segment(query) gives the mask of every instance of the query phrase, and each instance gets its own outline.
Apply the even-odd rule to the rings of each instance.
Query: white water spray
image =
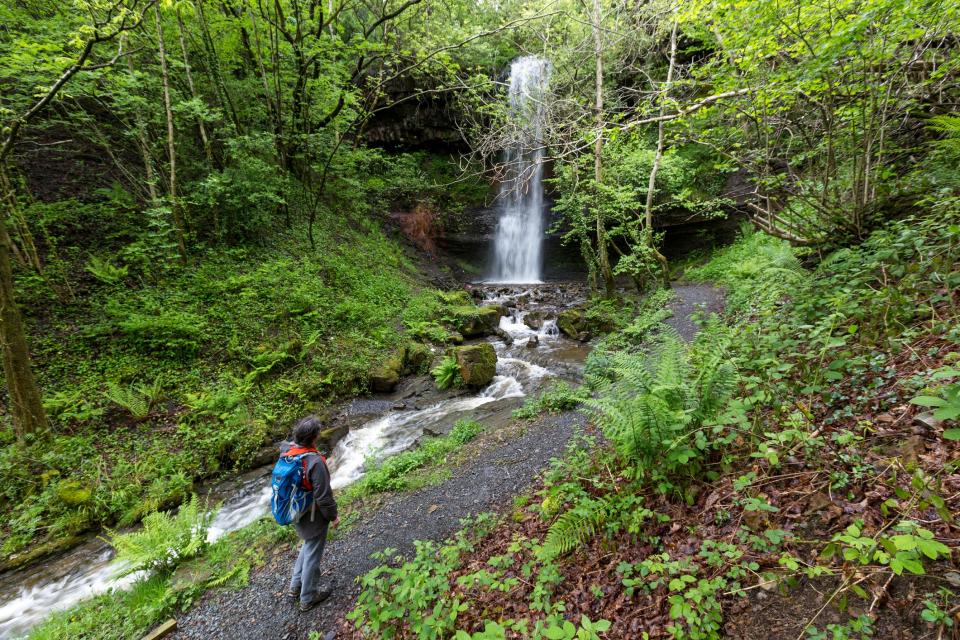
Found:
[[[545,60],[535,56],[524,56],[513,61],[510,72],[509,103],[511,116],[519,122],[520,130],[515,143],[504,152],[508,175],[500,185],[500,197],[502,209],[495,236],[492,282],[516,283],[537,283],[541,277],[541,253],[543,238],[543,130],[546,114],[544,98],[550,74],[550,64]]]

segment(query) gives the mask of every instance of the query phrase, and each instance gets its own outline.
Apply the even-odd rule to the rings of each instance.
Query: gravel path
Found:
[[[441,484],[401,496],[350,530],[344,538],[330,542],[324,555],[323,580],[336,575],[334,595],[322,606],[303,615],[298,612],[293,601],[285,597],[289,572],[295,558],[295,552],[286,550],[273,556],[250,576],[250,584],[242,590],[209,593],[190,611],[178,619],[179,631],[171,637],[182,639],[257,639],[299,640],[307,638],[311,631],[326,631],[334,628],[336,619],[351,609],[358,591],[355,580],[379,563],[369,558],[372,553],[390,547],[406,554],[412,551],[414,540],[442,540],[459,529],[461,519],[486,511],[511,507],[513,496],[525,489],[552,458],[562,455],[575,427],[585,425],[583,415],[573,412],[547,417],[532,425],[520,436],[487,449],[483,455],[453,470],[453,476]]]
[[[668,304],[668,308],[673,311],[673,316],[663,322],[674,328],[685,341],[691,341],[699,330],[698,326],[693,322],[692,318],[697,311],[702,310],[719,313],[723,308],[723,295],[720,290],[710,285],[678,284],[674,283],[672,288],[675,295],[674,299]]]

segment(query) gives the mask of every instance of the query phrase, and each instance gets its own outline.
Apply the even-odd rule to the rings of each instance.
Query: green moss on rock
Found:
[[[454,353],[461,376],[465,384],[472,387],[481,387],[490,383],[495,375],[497,359],[496,353],[492,345],[488,343],[456,347]]]

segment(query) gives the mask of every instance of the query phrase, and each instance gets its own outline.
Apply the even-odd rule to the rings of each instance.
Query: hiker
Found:
[[[313,415],[298,421],[293,432],[293,442],[284,442],[281,446],[281,455],[273,471],[273,489],[272,512],[279,525],[293,524],[303,542],[293,569],[289,591],[290,598],[299,598],[300,612],[307,612],[331,596],[331,587],[319,588],[319,566],[325,545],[328,529],[331,524],[335,527],[339,524],[336,505],[330,484],[330,477],[325,458],[315,449],[322,426],[321,421]]]

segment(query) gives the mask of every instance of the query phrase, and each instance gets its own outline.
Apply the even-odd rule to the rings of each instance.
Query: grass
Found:
[[[520,408],[514,410],[513,417],[520,419],[533,419],[545,413],[558,413],[576,408],[589,397],[589,390],[585,387],[572,388],[569,384],[561,381],[553,384],[538,395],[528,398]]]
[[[366,496],[378,493],[402,491],[412,489],[412,472],[426,468],[441,465],[445,462],[448,456],[456,452],[464,445],[476,438],[483,430],[483,426],[477,422],[463,419],[458,421],[448,435],[429,439],[419,448],[392,456],[375,465],[356,483],[348,489],[350,495]],[[425,486],[421,480],[419,486]]]

